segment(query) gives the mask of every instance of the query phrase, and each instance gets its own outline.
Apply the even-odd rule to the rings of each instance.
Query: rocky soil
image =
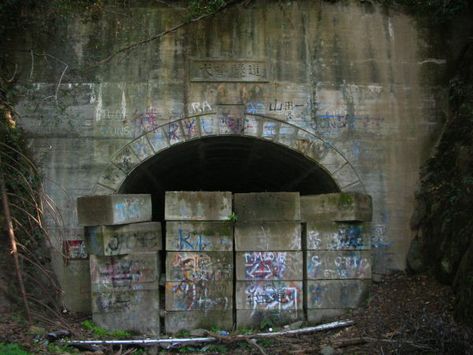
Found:
[[[220,337],[220,341],[212,344],[187,346],[174,349],[110,347],[96,348],[94,354],[134,354],[179,353],[278,354],[429,354],[473,354],[473,329],[457,323],[452,319],[455,300],[450,287],[440,284],[428,275],[407,275],[401,272],[386,277],[382,282],[373,284],[371,295],[368,306],[344,317],[355,322],[352,326],[329,331],[297,336],[288,336],[257,340],[256,344],[249,339],[245,341],[237,341],[232,335]],[[67,327],[75,339],[98,338],[90,331],[85,330],[80,326],[85,317],[66,315],[61,322],[46,325],[38,324],[30,328],[17,313],[5,311],[0,319],[0,342],[21,344],[23,348],[33,353],[56,354],[75,353],[77,349],[66,348],[55,341],[48,345],[45,339],[45,333]]]

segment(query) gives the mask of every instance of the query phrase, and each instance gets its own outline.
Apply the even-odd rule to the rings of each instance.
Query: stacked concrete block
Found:
[[[86,226],[109,225],[127,224],[145,221],[150,221],[152,216],[151,199],[149,194],[114,194],[112,195],[100,195],[79,197],[77,200],[77,208],[79,224]]]
[[[112,330],[124,329],[147,334],[158,335],[160,331],[159,301],[160,252],[162,248],[162,232],[160,223],[151,222],[151,195],[112,195],[108,196],[91,196],[78,199],[79,222],[85,225],[85,238],[90,258],[90,271],[93,321],[99,326]]]
[[[233,224],[228,220],[232,212],[232,197],[230,192],[166,192],[165,201],[166,231],[166,281],[165,285],[166,293],[165,301],[166,305],[165,322],[166,332],[171,334],[183,330],[217,327],[224,329],[231,329],[233,324]]]
[[[236,307],[236,321],[238,327],[257,327],[289,323],[304,318],[303,305],[303,257],[301,245],[300,201],[298,193],[248,193],[234,195],[234,207],[238,221],[235,227]]]
[[[307,315],[307,320],[311,322],[319,322],[327,320],[359,306],[367,299],[371,276],[370,227],[369,222],[371,218],[371,198],[367,195],[356,193],[331,194],[301,197],[301,214],[305,223],[304,242],[305,250],[304,254],[305,264],[305,304]]]

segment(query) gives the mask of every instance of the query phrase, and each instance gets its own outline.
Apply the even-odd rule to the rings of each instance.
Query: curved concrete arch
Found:
[[[115,154],[110,163],[94,187],[94,194],[110,194],[118,192],[122,184],[130,173],[142,163],[163,151],[171,148],[176,145],[206,137],[225,136],[240,136],[269,141],[295,151],[317,164],[331,176],[341,191],[352,191],[365,192],[364,186],[355,170],[348,160],[334,147],[320,137],[288,122],[262,115],[247,114],[238,118],[219,116],[215,113],[208,113],[183,118],[161,125],[141,135],[124,146]]]

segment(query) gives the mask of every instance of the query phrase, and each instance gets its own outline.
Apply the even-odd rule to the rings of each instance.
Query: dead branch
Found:
[[[431,351],[435,350],[428,346],[423,344],[414,343],[413,341],[405,340],[400,339],[396,340],[384,338],[360,337],[355,338],[339,339],[332,343],[333,348],[340,348],[353,346],[360,345],[367,343],[380,343],[397,344],[401,344],[408,345],[415,348],[423,350],[427,350]]]
[[[16,272],[25,308],[29,324],[31,325],[32,323],[31,313],[27,299],[25,288],[20,268],[18,253],[12,219],[11,217],[9,203],[5,183],[4,178],[3,171],[0,171],[0,188],[2,196],[3,209],[5,217],[8,234],[10,239],[11,247],[12,248],[11,252],[14,258]],[[1,163],[1,156],[0,158],[0,165]]]
[[[238,3],[243,0],[232,0],[227,2],[212,13],[206,14],[187,20],[157,34],[143,40],[132,43],[126,47],[122,47],[105,58],[95,63],[92,67],[98,66],[109,62],[115,57],[119,54],[128,52],[135,48],[146,44],[161,38],[166,35],[175,32],[179,29],[185,26],[205,19],[215,15],[219,13],[225,9]]]
[[[267,355],[263,348],[258,344],[257,343],[256,339],[247,339],[247,343],[251,346],[257,350],[263,355]]]

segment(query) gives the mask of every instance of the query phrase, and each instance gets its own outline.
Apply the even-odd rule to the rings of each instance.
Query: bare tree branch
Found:
[[[159,39],[168,34],[172,33],[185,26],[189,24],[197,22],[213,16],[227,8],[241,2],[243,0],[232,0],[227,2],[212,13],[202,15],[185,21],[157,34],[143,40],[135,42],[127,46],[123,47],[116,51],[111,54],[105,58],[95,63],[92,67],[98,66],[109,62],[115,57],[120,54],[128,52],[133,49]]]

